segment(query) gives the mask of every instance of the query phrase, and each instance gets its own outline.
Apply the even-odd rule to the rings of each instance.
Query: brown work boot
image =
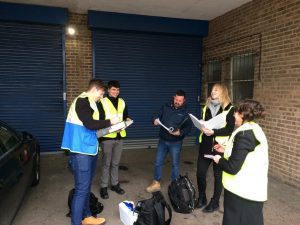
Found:
[[[154,180],[151,185],[149,185],[146,189],[146,191],[150,193],[155,192],[160,190],[161,188],[160,182],[159,182],[155,180]]]
[[[84,220],[82,220],[82,225],[101,225],[105,223],[105,218],[96,218],[92,216],[84,218]]]

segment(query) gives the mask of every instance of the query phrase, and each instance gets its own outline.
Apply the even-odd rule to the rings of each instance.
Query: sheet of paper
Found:
[[[133,120],[128,120],[130,121],[123,121],[114,125],[111,126],[107,128],[101,129],[97,131],[97,136],[98,138],[104,136],[108,134],[119,130],[123,130],[125,129],[133,123]]]
[[[205,127],[209,129],[219,129],[223,127],[226,123],[226,116],[222,113],[220,113],[220,114],[214,117],[207,121],[205,121]]]
[[[165,129],[170,132],[173,132],[174,130],[174,128],[172,127],[169,128],[164,125],[159,119],[158,117],[158,121],[161,126]]]
[[[214,155],[204,154],[205,159],[206,158],[213,159],[214,157]]]
[[[226,121],[226,116],[222,113],[218,115],[207,121],[199,120],[198,118],[191,114],[189,114],[194,125],[195,126],[200,130],[204,127],[208,129],[218,129],[222,128],[225,125]]]
[[[195,127],[197,127],[200,131],[204,126],[205,128],[204,124],[204,121],[203,120],[199,120],[198,118],[191,114],[189,114],[190,117]]]

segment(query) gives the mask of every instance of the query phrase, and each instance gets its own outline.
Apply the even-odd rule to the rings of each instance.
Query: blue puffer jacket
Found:
[[[176,109],[173,104],[173,101],[162,106],[159,112],[154,114],[153,119],[153,121],[158,118],[159,118],[162,123],[167,127],[172,127],[175,129],[173,130],[179,129],[180,131],[180,136],[175,136],[170,134],[167,130],[160,126],[159,137],[164,140],[173,142],[182,140],[191,130],[192,126],[192,122],[188,114],[188,112],[186,104],[184,104],[180,107]]]

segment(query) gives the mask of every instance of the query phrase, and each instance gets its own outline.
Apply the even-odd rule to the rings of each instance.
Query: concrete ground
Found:
[[[70,224],[70,219],[64,215],[68,212],[67,199],[69,190],[73,188],[73,178],[67,167],[67,157],[63,154],[50,154],[41,156],[42,170],[40,184],[36,187],[29,189],[20,210],[15,219],[13,225],[66,225]],[[123,225],[119,218],[118,204],[125,200],[136,201],[152,197],[145,191],[145,187],[149,184],[152,179],[153,164],[155,153],[155,149],[142,149],[140,150],[126,150],[123,154],[121,165],[127,167],[129,170],[120,170],[120,183],[127,193],[124,195],[118,195],[114,192],[109,191],[110,198],[107,200],[100,199],[99,192],[100,163],[93,183],[92,190],[99,199],[104,205],[104,210],[99,216],[107,218],[106,225]],[[300,190],[289,186],[270,177],[269,182],[269,199],[265,204],[264,209],[265,225],[300,225]],[[210,214],[205,214],[200,210],[196,210],[190,214],[181,214],[173,212],[173,218],[170,224],[179,225],[217,225],[222,224],[223,208],[222,195],[220,204],[221,206],[218,211]],[[181,174],[188,173],[196,187],[196,181],[195,177],[196,169],[197,152],[196,147],[190,148],[191,147],[182,149],[181,164]],[[167,187],[169,183],[170,167],[169,159],[164,166],[164,170],[162,182],[162,191],[168,202]],[[213,188],[212,183],[212,169],[210,167],[208,177],[208,198],[211,197]]]

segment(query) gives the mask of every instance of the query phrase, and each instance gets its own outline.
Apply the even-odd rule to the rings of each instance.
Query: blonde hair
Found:
[[[219,90],[220,94],[219,99],[221,106],[224,109],[230,102],[231,104],[231,100],[229,96],[229,92],[227,86],[225,84],[221,83],[217,83],[213,85],[212,89],[215,88],[217,88]],[[211,97],[208,97],[206,104],[207,106],[210,101],[211,99]]]

